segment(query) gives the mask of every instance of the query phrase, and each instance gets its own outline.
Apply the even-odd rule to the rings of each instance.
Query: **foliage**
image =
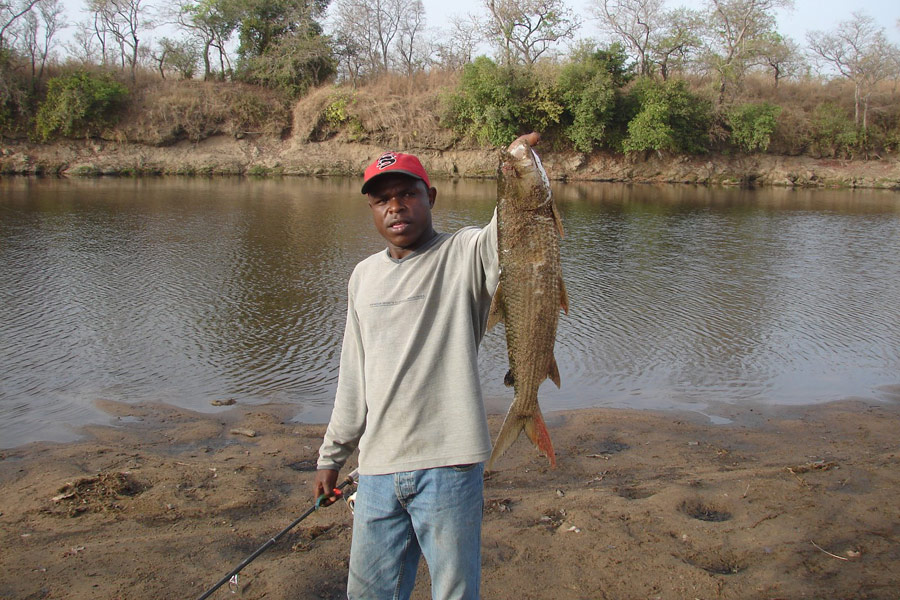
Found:
[[[764,152],[768,149],[772,135],[776,128],[778,117],[781,112],[781,107],[765,102],[757,104],[749,103],[736,106],[730,109],[727,114],[728,124],[731,130],[731,138],[734,144],[744,151],[750,153],[759,151]]]
[[[565,135],[579,152],[589,152],[608,141],[609,130],[619,113],[620,88],[628,82],[630,76],[625,66],[626,56],[620,45],[614,45],[608,50],[594,50],[589,46],[584,46],[576,51],[571,62],[565,65],[560,72],[557,84],[557,88],[566,112]]]
[[[632,89],[632,98],[638,107],[636,116],[628,122],[628,134],[622,146],[626,152],[643,151],[648,150],[693,153],[704,152],[711,120],[711,107],[709,102],[691,93],[683,80],[672,80],[665,82],[660,82],[647,78],[641,78]]]
[[[107,75],[96,75],[81,70],[69,75],[51,78],[48,82],[47,97],[39,108],[36,119],[36,129],[39,136],[45,141],[55,134],[67,137],[96,134],[100,129],[110,123],[128,95],[128,89]]]
[[[262,56],[268,52],[270,46],[282,38],[298,36],[302,39],[323,34],[318,20],[323,17],[328,5],[328,0],[234,0],[238,3],[240,17],[238,26],[240,43],[238,53],[244,59]]]
[[[856,127],[844,109],[832,103],[823,103],[815,108],[812,118],[812,152],[821,156],[840,157],[851,157],[859,141]]]
[[[320,36],[306,37],[292,35],[283,37],[271,44],[265,54],[248,59],[243,63],[240,77],[243,81],[259,85],[282,92],[286,97],[294,99],[302,95],[312,86],[320,84],[335,73],[337,65],[325,38]]]
[[[461,134],[470,136],[483,143],[490,143],[496,146],[505,146],[521,133],[531,130],[542,131],[559,122],[563,108],[556,100],[557,95],[552,83],[537,76],[533,70],[513,65],[500,65],[483,55],[465,67],[458,89],[448,97],[449,106],[444,117],[445,124]]]
[[[30,96],[28,84],[20,69],[23,64],[15,53],[8,50],[0,49],[0,135],[20,133],[22,117],[29,114],[29,102]]]
[[[323,111],[325,121],[329,127],[335,130],[345,127],[349,132],[349,138],[354,139],[359,138],[365,133],[365,129],[362,124],[358,115],[352,113],[350,109],[356,102],[355,94],[351,92],[339,92],[334,95]]]

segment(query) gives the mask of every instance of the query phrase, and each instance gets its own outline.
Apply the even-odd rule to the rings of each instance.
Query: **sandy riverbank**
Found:
[[[713,425],[698,415],[599,409],[554,414],[547,419],[560,461],[555,471],[523,439],[513,446],[487,483],[484,540],[484,598],[705,598],[896,598],[900,583],[900,476],[898,450],[900,403],[877,405],[849,401],[830,405],[763,411],[733,409],[731,426]],[[101,407],[122,419],[119,427],[89,427],[84,441],[66,444],[36,444],[0,452],[0,599],[194,598],[309,506],[313,459],[324,427],[283,422],[290,413],[277,407],[243,408],[208,416],[168,407],[109,404]],[[349,549],[351,514],[342,504],[318,511],[248,567],[240,581],[245,599],[342,598]],[[418,581],[415,598],[430,598],[426,576]],[[213,598],[234,597],[222,589]],[[495,433],[501,416],[490,418]]]
[[[12,141],[0,144],[0,174],[85,176],[178,174],[183,175],[248,175],[359,176],[367,164],[385,149],[379,145],[338,141],[304,142],[300,135],[284,140],[256,136],[237,139],[227,136],[215,136],[196,143],[184,141],[164,147],[124,142],[71,140],[45,144]],[[900,189],[900,162],[894,155],[867,160],[820,159],[802,156],[708,154],[691,156],[663,155],[624,155],[598,151],[590,155],[573,152],[553,152],[548,147],[540,152],[549,175],[555,180],[642,183],[682,183],[718,185]],[[413,145],[401,149],[419,154],[432,177],[495,177],[498,159],[496,149],[471,147],[449,148],[419,147]]]

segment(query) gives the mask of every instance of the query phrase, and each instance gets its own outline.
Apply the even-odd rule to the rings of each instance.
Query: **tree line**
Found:
[[[775,88],[789,80],[810,79],[822,70],[853,85],[853,124],[864,139],[869,128],[871,98],[882,83],[900,79],[900,49],[888,41],[884,28],[860,11],[831,30],[810,32],[802,45],[776,31],[776,10],[790,7],[791,0],[708,0],[702,9],[669,8],[664,0],[592,0],[589,15],[578,15],[562,0],[483,0],[479,14],[454,17],[440,28],[429,28],[422,0],[177,0],[171,5],[152,4],[147,0],[85,0],[81,21],[67,24],[60,0],[0,0],[0,127],[26,115],[36,119],[39,104],[51,90],[58,96],[88,86],[92,79],[81,74],[65,86],[48,82],[47,69],[95,72],[92,93],[100,95],[101,112],[112,110],[128,91],[115,85],[133,83],[139,70],[157,72],[159,77],[244,82],[276,90],[289,102],[315,86],[331,80],[354,87],[390,72],[410,76],[426,71],[445,70],[462,72],[451,123],[488,141],[494,136],[483,132],[496,125],[466,123],[491,103],[480,97],[488,79],[506,78],[509,89],[519,88],[500,111],[528,113],[522,106],[541,104],[534,89],[556,96],[542,99],[549,111],[537,120],[554,120],[552,104],[567,105],[565,123],[577,148],[593,148],[612,125],[597,118],[598,105],[606,101],[650,102],[650,98],[673,93],[681,80],[698,79],[708,83],[711,110],[731,113],[749,75],[766,76]],[[577,39],[587,20],[596,24],[606,37],[602,41]],[[596,96],[576,101],[577,85],[595,86]],[[772,109],[745,110],[766,121],[777,117]],[[610,101],[608,91],[634,85],[635,89]],[[550,87],[540,73],[555,69],[555,83]],[[176,32],[147,43],[153,31]],[[604,85],[590,79],[607,68]],[[74,29],[66,44],[59,41],[65,28]],[[610,56],[622,58],[610,72]],[[628,127],[618,127],[623,141]],[[477,57],[487,51],[492,58]]]

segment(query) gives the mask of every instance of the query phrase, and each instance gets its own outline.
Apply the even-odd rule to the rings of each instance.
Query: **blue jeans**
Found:
[[[481,572],[481,527],[483,507],[483,463],[470,465],[428,469],[384,475],[360,476],[356,496],[347,595],[350,600],[396,600],[409,598],[413,590],[420,556],[424,554],[432,580],[432,599],[479,599]]]

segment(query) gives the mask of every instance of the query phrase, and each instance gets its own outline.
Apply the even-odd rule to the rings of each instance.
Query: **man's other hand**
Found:
[[[327,497],[321,501],[320,506],[329,506],[337,500],[338,496],[333,494],[337,484],[338,476],[338,471],[330,469],[317,469],[314,485],[314,499],[317,501],[323,494]]]

